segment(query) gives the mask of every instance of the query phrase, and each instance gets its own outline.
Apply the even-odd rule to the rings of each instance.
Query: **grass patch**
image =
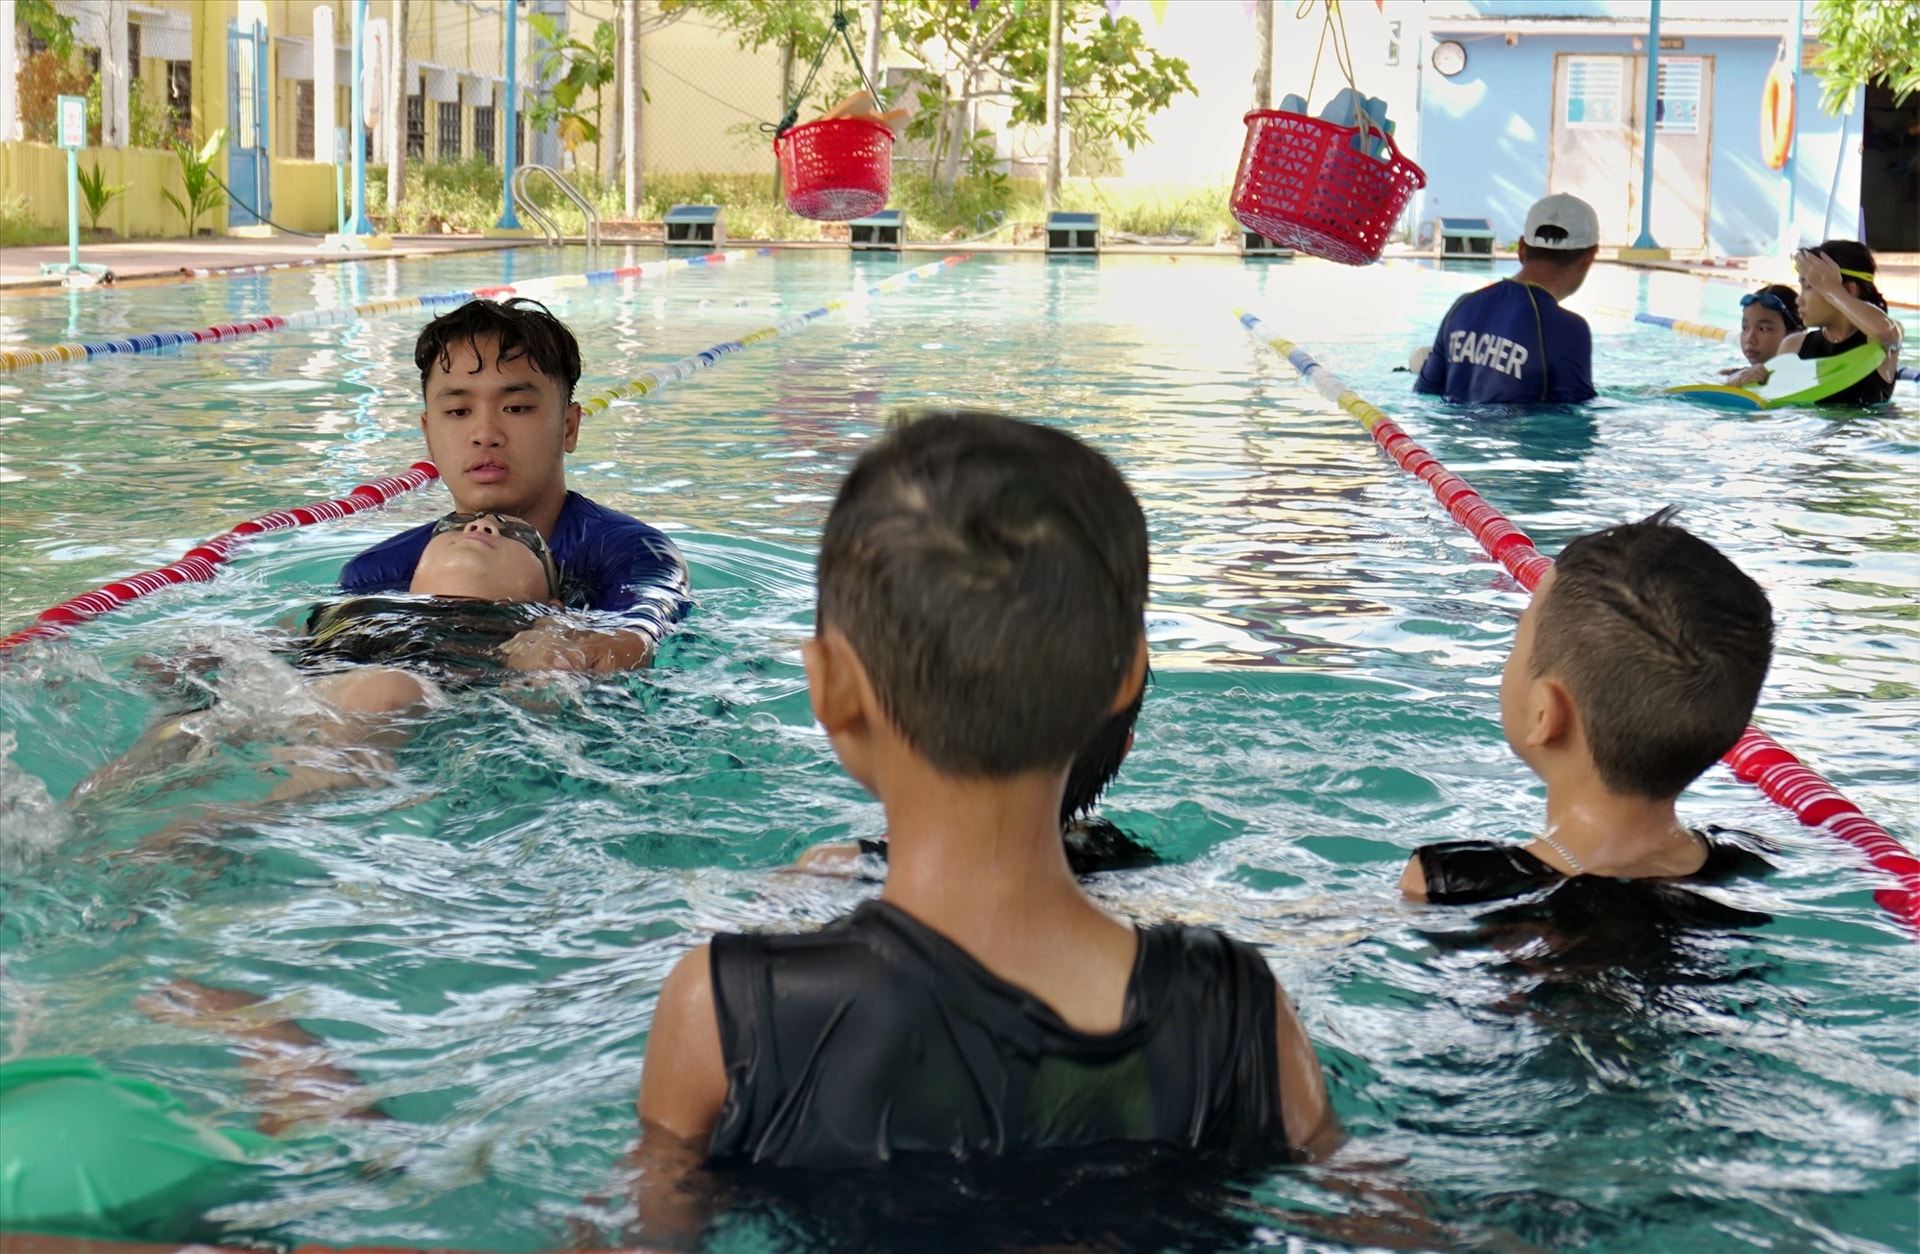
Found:
[[[24,247],[66,242],[66,232],[63,228],[39,226],[25,194],[13,193],[0,198],[0,247]]]

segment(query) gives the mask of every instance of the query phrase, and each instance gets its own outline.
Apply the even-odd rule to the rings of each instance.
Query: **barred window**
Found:
[[[406,154],[411,159],[425,159],[425,97],[417,94],[406,97]]]
[[[296,80],[294,84],[295,92],[295,148],[294,155],[297,159],[312,160],[315,154],[315,87],[312,81]]]
[[[437,155],[440,160],[457,161],[461,157],[460,108],[458,101],[450,102],[438,102],[437,113],[437,128],[438,132]]]
[[[174,130],[181,135],[190,135],[192,126],[191,112],[192,104],[192,62],[188,60],[168,60],[167,64],[167,105]]]
[[[490,163],[498,163],[495,148],[495,107],[489,106],[476,106],[473,110],[473,145],[475,153]]]

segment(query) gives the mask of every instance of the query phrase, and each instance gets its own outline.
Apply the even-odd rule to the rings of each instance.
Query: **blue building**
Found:
[[[1832,237],[1861,238],[1878,250],[1920,249],[1920,181],[1914,174],[1914,140],[1920,133],[1920,96],[1896,111],[1885,89],[1855,92],[1851,108],[1836,116],[1821,107],[1822,84],[1812,64],[1819,50],[1812,22],[1805,27],[1794,155],[1785,172],[1769,169],[1763,156],[1760,113],[1767,72],[1791,44],[1794,0],[1666,0],[1661,12],[1652,230],[1656,243],[1681,255],[1752,255],[1770,251],[1785,229],[1804,243]],[[1419,158],[1430,182],[1413,210],[1423,238],[1437,216],[1487,217],[1502,242],[1518,238],[1528,205],[1549,192],[1571,192],[1595,205],[1605,246],[1631,245],[1639,234],[1649,7],[1645,0],[1435,0],[1424,7],[1426,61],[1421,74]],[[1793,189],[1791,227],[1786,229],[1788,183]]]

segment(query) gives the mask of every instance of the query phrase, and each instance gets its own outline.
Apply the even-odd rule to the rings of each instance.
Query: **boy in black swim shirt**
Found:
[[[1768,863],[1720,829],[1689,830],[1675,816],[1679,793],[1735,744],[1751,717],[1772,653],[1770,602],[1757,584],[1711,546],[1671,523],[1672,509],[1645,520],[1577,538],[1565,547],[1522,616],[1500,686],[1502,725],[1509,746],[1547,785],[1547,817],[1540,837],[1524,847],[1465,840],[1425,846],[1411,858],[1399,884],[1407,897],[1446,905],[1512,898],[1580,876],[1704,883],[1768,870]]]
[[[892,862],[882,897],[820,931],[787,936],[721,936],[682,959],[660,992],[641,1083],[641,1217],[647,1239],[686,1220],[682,1177],[705,1160],[813,1167],[878,1166],[913,1155],[980,1157],[1128,1142],[1231,1152],[1327,1151],[1339,1136],[1311,1044],[1258,952],[1204,928],[1132,928],[1089,902],[1069,870],[1060,836],[1059,807],[1070,761],[1139,691],[1145,668],[1146,531],[1140,508],[1113,465],[1066,434],[992,415],[936,412],[896,426],[863,455],[840,489],[821,543],[817,634],[804,648],[813,709],[846,769],[886,807]]]

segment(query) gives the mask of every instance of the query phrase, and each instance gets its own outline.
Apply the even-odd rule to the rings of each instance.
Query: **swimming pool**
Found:
[[[267,719],[285,697],[257,639],[290,608],[325,596],[342,560],[375,537],[445,508],[431,488],[380,514],[255,540],[217,581],[152,597],[0,667],[0,876],[0,1031],[10,1053],[85,1053],[173,1088],[208,1116],[244,1119],[246,1087],[218,1040],[142,1016],[133,997],[175,976],[266,993],[332,1043],[397,1119],[290,1158],[274,1195],[236,1208],[235,1224],[326,1242],[533,1250],[560,1244],[572,1218],[615,1227],[622,1205],[596,1200],[633,1132],[632,1100],[654,992],[675,957],[708,930],[823,921],[873,890],[774,873],[814,840],[876,833],[881,815],[837,769],[807,713],[796,644],[810,629],[812,544],[838,477],[890,405],[973,401],[1063,422],[1118,460],[1146,505],[1154,542],[1153,691],[1107,814],[1169,857],[1169,866],[1106,877],[1097,893],[1131,915],[1212,922],[1264,945],[1323,1051],[1337,1108],[1360,1139],[1396,1155],[1436,1215],[1504,1228],[1545,1247],[1912,1249],[1920,1114],[1911,938],[1875,907],[1859,859],[1716,769],[1682,803],[1686,818],[1755,829],[1782,847],[1780,873],[1729,895],[1777,922],[1707,949],[1702,971],[1615,1015],[1526,1000],[1536,978],[1435,939],[1457,915],[1399,904],[1393,883],[1410,846],[1531,830],[1541,794],[1498,739],[1496,680],[1522,594],[1413,482],[1233,321],[1245,304],[1385,409],[1552,552],[1568,536],[1669,504],[1764,583],[1775,603],[1781,641],[1758,721],[1903,840],[1920,831],[1914,600],[1920,585],[1920,394],[1905,384],[1887,413],[1723,418],[1633,390],[1705,375],[1730,348],[1597,318],[1595,375],[1610,395],[1588,412],[1478,425],[1411,400],[1394,368],[1478,275],[1110,255],[1096,261],[982,257],[588,420],[569,472],[575,488],[669,528],[691,560],[701,605],[650,675],[621,683],[466,696],[423,729],[391,784],[232,819],[168,858],[113,857],[183,808],[240,795],[242,770],[209,766],[163,792],[76,817],[50,805],[162,709],[135,662],[198,642],[225,651],[235,711]],[[0,378],[0,622],[11,630],[48,603],[179,554],[248,516],[340,492],[419,458],[414,315],[24,371]],[[571,289],[555,308],[582,333],[588,392],[898,272],[919,260],[808,251],[633,285]],[[380,262],[160,287],[7,300],[0,340],[88,339],[584,269],[582,256],[529,252],[417,265]],[[1739,288],[1602,268],[1573,307],[1621,306],[1731,325]],[[1252,1202],[1324,1211],[1345,1205],[1302,1172],[1255,1187]],[[1271,1216],[1250,1243],[1287,1240]]]

